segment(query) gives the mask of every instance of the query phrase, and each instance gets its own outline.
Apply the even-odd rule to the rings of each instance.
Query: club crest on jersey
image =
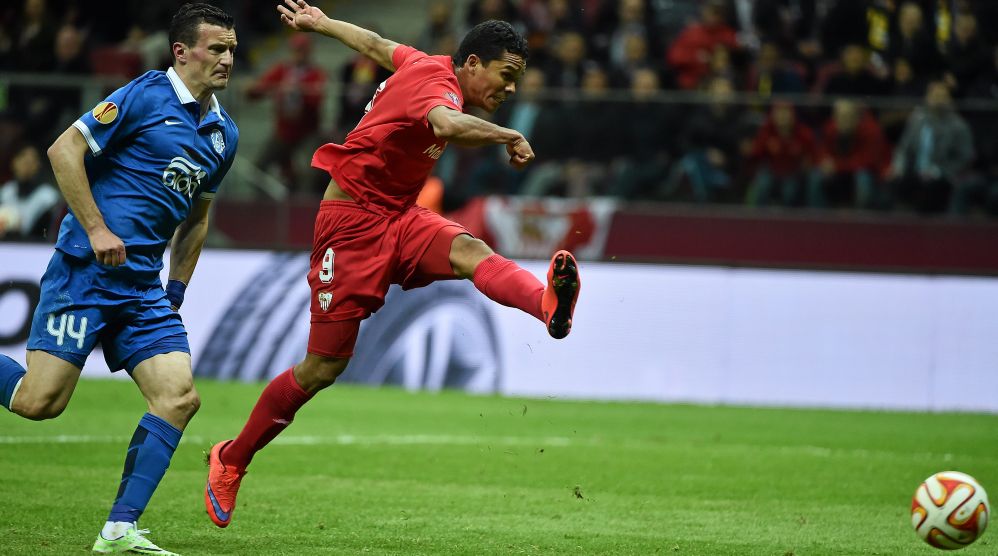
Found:
[[[323,312],[327,312],[333,298],[332,292],[319,292],[317,297],[320,307]]]
[[[105,101],[100,103],[93,109],[92,114],[96,121],[102,124],[110,124],[115,120],[118,114],[118,108],[114,102]]]
[[[214,150],[220,155],[222,154],[225,148],[225,144],[223,135],[221,131],[216,129],[211,134],[211,139]]]
[[[461,107],[459,99],[455,93],[449,91],[447,92],[446,92],[444,96],[449,100],[456,106],[459,108]]]

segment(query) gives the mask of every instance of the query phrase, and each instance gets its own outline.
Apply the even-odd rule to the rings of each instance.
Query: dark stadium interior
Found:
[[[604,259],[996,273],[998,264],[984,247],[998,241],[998,10],[998,3],[981,0],[794,0],[500,0],[456,1],[390,2],[400,12],[373,25],[383,35],[434,53],[451,53],[466,28],[487,18],[508,19],[528,38],[532,55],[515,97],[489,118],[525,133],[539,157],[524,173],[511,170],[495,149],[447,149],[427,187],[424,203],[460,220],[478,200],[490,196],[573,199],[612,198],[618,202]],[[216,201],[216,225],[208,244],[220,247],[307,248],[312,218],[327,177],[308,167],[311,154],[320,143],[341,140],[356,122],[386,71],[332,42],[287,35],[276,16],[256,2],[230,0],[217,3],[235,16],[240,41],[234,81],[220,99],[244,131],[239,160]],[[114,8],[93,0],[23,0],[0,6],[0,180],[5,208],[54,182],[44,158],[45,149],[67,125],[117,86],[149,69],[161,69],[170,62],[164,30],[179,1],[128,2]],[[51,229],[66,209],[58,203],[29,227],[1,226],[4,241],[53,241]],[[14,159],[32,147],[44,162],[34,171],[16,171]],[[318,2],[334,16],[358,10],[355,2]]]

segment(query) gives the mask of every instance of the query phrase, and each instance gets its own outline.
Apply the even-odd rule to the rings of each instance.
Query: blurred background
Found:
[[[515,97],[494,115],[477,114],[525,133],[539,157],[525,173],[508,169],[501,149],[448,149],[437,165],[420,202],[449,215],[512,256],[542,257],[556,245],[579,249],[590,259],[832,267],[995,272],[998,190],[998,3],[984,0],[384,0],[376,3],[347,0],[316,2],[331,17],[345,19],[435,54],[451,54],[469,27],[491,17],[511,21],[529,39],[532,55]],[[215,2],[234,15],[240,44],[234,77],[219,99],[241,127],[240,153],[218,196],[210,247],[308,249],[315,210],[328,176],[309,167],[310,156],[320,143],[343,141],[387,72],[331,39],[286,33],[269,2],[229,0]],[[167,22],[181,0],[126,2],[112,8],[95,0],[16,0],[0,6],[0,226],[3,241],[53,241],[53,228],[64,212],[43,152],[54,138],[107,93],[145,71],[168,67]]]

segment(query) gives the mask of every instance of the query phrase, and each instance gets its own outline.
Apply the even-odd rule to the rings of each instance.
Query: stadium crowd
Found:
[[[428,1],[425,21],[403,39],[432,54],[451,54],[466,28],[491,17],[511,21],[528,39],[532,55],[515,96],[490,118],[497,123],[521,130],[538,152],[538,162],[526,172],[511,172],[498,150],[448,149],[437,165],[435,179],[444,184],[444,209],[456,207],[475,195],[493,194],[615,197],[628,200],[900,210],[934,213],[998,215],[998,2],[981,0],[521,0]],[[27,72],[54,76],[115,75],[127,80],[146,69],[166,67],[165,22],[182,0],[122,4],[112,10],[99,0],[25,0],[0,7],[0,72]],[[274,137],[256,158],[257,164],[278,174],[286,186],[306,196],[322,190],[293,166],[322,142],[341,139],[353,126],[386,73],[359,56],[341,68],[318,68],[311,59],[312,43],[300,37],[289,43],[290,59],[269,67],[244,58],[241,71],[256,76],[246,98],[274,97]],[[68,115],[80,112],[80,92],[70,87],[9,87],[0,103],[0,183],[15,183],[12,159],[30,143],[43,152]],[[230,0],[218,3],[235,15],[242,45],[284,41],[276,17],[249,0]],[[316,128],[328,79],[341,80],[334,129]],[[6,199],[32,195],[30,185],[3,196],[6,215],[14,211]]]

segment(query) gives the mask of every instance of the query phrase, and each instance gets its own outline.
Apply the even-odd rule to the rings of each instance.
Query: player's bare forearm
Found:
[[[432,109],[427,116],[436,136],[449,142],[459,145],[472,147],[501,144],[509,144],[522,140],[524,136],[515,130],[496,125],[480,118],[450,109],[444,106],[439,106]]]
[[[346,22],[328,18],[319,8],[310,5],[303,0],[284,0],[283,4],[278,4],[277,9],[285,25],[297,31],[316,32],[338,40],[358,52],[371,58],[383,67],[392,71],[396,71],[391,57],[398,44],[383,38],[374,32]]]
[[[177,228],[171,244],[171,250],[169,280],[178,280],[188,285],[191,280],[208,232],[208,209],[210,201],[198,200],[192,210],[192,214]]]
[[[325,17],[317,23],[316,31],[324,35],[338,40],[347,46],[360,53],[371,58],[382,67],[394,72],[395,68],[392,57],[398,43],[384,38],[374,32],[344,21],[336,20]]]
[[[76,218],[88,234],[107,229],[105,221],[94,200],[84,164],[84,156],[89,148],[84,137],[77,129],[70,127],[50,146],[47,152],[59,189]]]

